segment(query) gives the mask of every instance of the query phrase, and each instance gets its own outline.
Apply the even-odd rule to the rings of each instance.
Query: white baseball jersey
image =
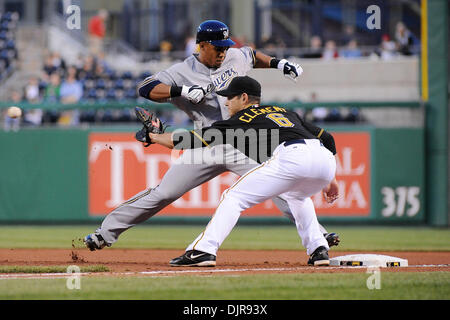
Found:
[[[176,97],[167,100],[182,110],[193,120],[195,128],[206,127],[219,120],[229,119],[228,111],[225,105],[226,98],[217,95],[214,91],[218,91],[226,88],[233,78],[237,76],[244,76],[254,67],[255,59],[253,49],[249,47],[244,47],[240,48],[231,48],[227,51],[226,56],[220,68],[208,68],[198,60],[197,55],[192,55],[181,62],[176,64],[165,70],[158,73],[152,77],[167,85],[174,86],[185,86],[199,85],[206,89],[208,85],[213,84],[215,88],[213,92],[207,95],[202,103],[198,104],[194,104],[183,97]]]

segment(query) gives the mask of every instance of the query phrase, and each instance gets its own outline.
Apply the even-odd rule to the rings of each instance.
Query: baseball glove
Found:
[[[167,127],[160,120],[156,115],[143,108],[139,107],[135,107],[135,113],[139,121],[143,123],[143,128],[137,132],[136,131],[135,137],[137,141],[145,143],[144,147],[148,147],[153,143],[149,137],[149,133],[154,133],[159,134],[164,133]]]

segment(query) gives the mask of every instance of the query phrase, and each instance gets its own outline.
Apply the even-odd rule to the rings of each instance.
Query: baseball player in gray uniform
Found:
[[[196,129],[209,126],[216,121],[230,118],[225,104],[226,98],[214,93],[227,88],[232,79],[237,76],[245,76],[247,72],[253,68],[278,68],[285,76],[295,80],[303,71],[299,65],[284,59],[280,60],[266,55],[249,47],[230,48],[234,43],[229,37],[229,28],[223,23],[216,20],[208,20],[199,25],[196,42],[199,46],[199,53],[193,55],[165,70],[144,80],[138,87],[139,94],[148,99],[159,102],[168,101],[187,113],[192,120]],[[201,148],[186,150],[170,167],[157,187],[142,191],[119,206],[106,216],[101,225],[94,233],[87,235],[84,239],[86,246],[93,251],[114,244],[122,232],[148,219],[190,190],[226,171],[230,171],[240,176],[259,164],[231,146],[225,144],[206,150]],[[295,220],[285,200],[277,196],[273,201],[284,214],[295,223]],[[338,244],[340,240],[337,234],[328,232],[320,225],[325,238],[330,246]],[[312,200],[308,197],[305,201],[306,206],[312,207]]]

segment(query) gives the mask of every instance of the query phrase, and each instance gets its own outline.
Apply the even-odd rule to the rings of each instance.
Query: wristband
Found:
[[[170,96],[173,97],[177,97],[181,96],[182,91],[182,87],[175,86],[171,86],[170,91]]]
[[[278,67],[278,63],[279,65],[280,60],[276,58],[272,58],[270,61],[270,68],[274,68],[277,69]]]

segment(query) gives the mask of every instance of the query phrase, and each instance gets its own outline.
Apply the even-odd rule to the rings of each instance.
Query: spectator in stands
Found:
[[[394,58],[397,54],[396,49],[396,45],[394,41],[391,41],[389,35],[386,34],[382,36],[382,42],[381,42],[379,54],[382,60],[390,60]]]
[[[345,58],[358,58],[362,57],[362,53],[360,49],[358,47],[357,41],[354,39],[353,38],[341,52],[341,53],[339,54]]]
[[[339,108],[332,108],[328,113],[324,120],[326,122],[340,122],[344,119],[343,118],[340,112]]]
[[[347,25],[344,26],[342,35],[339,42],[339,46],[343,46],[348,45],[348,44],[351,40],[356,39],[355,27],[352,25],[347,24]]]
[[[317,123],[323,123],[328,114],[328,109],[325,107],[320,107],[320,106],[312,109],[311,113],[311,117],[309,117],[309,120],[314,122]],[[316,91],[311,93],[310,102],[313,102],[311,103],[317,102],[317,95]]]
[[[339,54],[336,45],[335,41],[331,40],[329,40],[325,43],[325,47],[324,49],[322,58],[325,60],[332,60],[339,57]]]
[[[170,53],[172,49],[173,46],[171,42],[167,40],[164,40],[160,42],[160,57],[161,61],[169,61],[171,60]]]
[[[95,17],[94,15],[89,21],[88,26],[89,38],[89,42],[90,50],[92,54],[98,54],[103,51],[103,43],[106,31],[106,21],[108,17],[108,11],[102,8]]]
[[[44,94],[44,102],[49,103],[55,103],[59,102],[60,96],[60,89],[61,85],[60,80],[60,75],[56,72],[50,75],[49,84],[46,86]],[[56,123],[60,115],[59,111],[55,109],[45,110],[42,122],[47,123]]]
[[[70,67],[66,78],[63,82],[60,88],[60,94],[61,102],[65,104],[78,102],[81,98],[83,94],[83,89],[81,83],[77,81],[76,74],[76,70],[74,67]]]
[[[318,36],[312,36],[310,40],[310,46],[306,53],[305,53],[301,56],[304,58],[321,58],[322,56],[323,49],[322,46],[322,41],[320,37]]]
[[[64,60],[58,52],[53,52],[51,55],[52,63],[55,68],[58,69],[66,70],[66,64]]]
[[[7,110],[5,107],[4,112],[4,129],[5,131],[9,131],[11,130],[17,132],[20,128],[20,123],[21,119],[19,118],[10,118],[7,114]],[[13,90],[10,97],[11,105],[21,106],[20,105],[20,104],[23,100],[22,95],[19,91],[15,90]]]
[[[73,104],[79,102],[83,95],[83,89],[82,85],[76,78],[76,71],[75,67],[70,67],[66,78],[63,82],[60,89],[60,99],[63,104]],[[63,125],[79,125],[79,111],[76,109],[68,111],[64,111],[61,116],[58,120],[58,124]]]
[[[273,36],[271,37],[267,37],[262,40],[262,44],[261,45],[262,49],[266,54],[274,56],[280,56],[276,53],[281,49],[286,48],[286,44],[284,42],[280,37]]]
[[[363,120],[359,109],[355,107],[351,107],[353,108],[350,108],[345,116],[344,115],[342,120],[345,122],[348,122],[352,123],[359,122]]]
[[[400,53],[404,55],[411,55],[417,53],[415,49],[417,49],[415,47],[417,40],[413,34],[411,32],[405,25],[403,22],[398,22],[396,26],[396,30],[395,37],[397,45],[397,48]]]
[[[94,78],[95,73],[96,65],[95,57],[92,55],[88,55],[84,60],[82,68],[83,69],[77,70],[77,79]]]
[[[50,81],[48,85],[46,86],[44,94],[44,101],[54,103],[59,101],[60,93],[60,78],[59,74],[55,72],[50,75]]]
[[[44,65],[43,68],[45,74],[44,77],[47,78],[52,74],[56,72],[57,71],[57,67],[53,64],[53,60],[51,55],[47,55],[45,59]]]
[[[25,97],[28,103],[38,103],[40,99],[39,82],[38,78],[34,77],[31,77],[28,82],[28,83],[25,88]]]

